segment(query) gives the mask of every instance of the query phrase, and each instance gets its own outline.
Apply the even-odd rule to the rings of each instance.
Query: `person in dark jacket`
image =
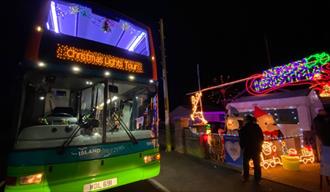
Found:
[[[243,152],[243,180],[244,182],[248,180],[249,174],[249,162],[251,158],[253,160],[254,168],[254,174],[255,180],[258,184],[259,183],[261,179],[260,155],[262,147],[262,144],[264,139],[262,131],[258,124],[256,123],[256,119],[250,115],[245,116],[245,124],[241,129],[239,133],[240,145],[241,148]]]
[[[312,128],[313,132],[316,133],[317,136],[320,141],[321,146],[320,147],[320,186],[322,191],[330,191],[330,178],[329,180],[330,174],[330,118],[329,109],[325,110],[326,109],[320,109],[317,116],[313,119]]]

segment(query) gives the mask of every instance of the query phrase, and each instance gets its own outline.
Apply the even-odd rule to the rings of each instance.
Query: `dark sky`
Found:
[[[189,104],[189,98],[184,94],[197,89],[196,65],[200,64],[200,71],[202,87],[207,87],[213,78],[221,74],[228,75],[234,80],[259,72],[272,66],[284,64],[304,57],[317,52],[330,50],[329,11],[329,1],[321,1],[317,0],[304,2],[300,1],[290,4],[285,1],[264,1],[268,3],[239,1],[235,0],[229,1],[196,1],[142,0],[136,1],[120,0],[95,0],[95,2],[123,13],[151,27],[154,34],[157,51],[157,59],[160,67],[160,62],[158,22],[160,18],[164,19],[165,25],[166,47],[170,101],[170,108],[172,109],[181,104]],[[7,26],[6,44],[10,53],[5,54],[13,61],[21,51],[25,34],[29,32],[35,9],[33,1],[19,1],[20,3],[13,1],[13,6],[1,13],[3,19],[8,18],[3,26]],[[265,38],[268,42],[271,64],[267,61]]]
[[[273,66],[285,64],[291,61],[301,59],[311,54],[323,51],[330,51],[329,10],[329,1],[316,1],[298,2],[290,4],[284,1],[265,1],[268,3],[251,3],[249,0],[246,4],[236,0],[230,1],[177,1],[149,1],[145,0],[135,1],[99,1],[100,3],[111,7],[139,20],[152,27],[158,41],[158,21],[160,17],[164,18],[165,25],[166,47],[170,101],[171,110],[180,104],[189,104],[189,98],[184,94],[197,88],[196,64],[200,64],[200,71],[202,87],[207,87],[215,76],[222,74],[231,76],[232,80],[243,78]],[[268,42],[271,64],[267,61],[266,40]],[[160,43],[156,40],[156,46]],[[160,56],[158,51],[158,60]]]

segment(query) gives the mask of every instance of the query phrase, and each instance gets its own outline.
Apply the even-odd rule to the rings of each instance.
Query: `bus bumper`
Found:
[[[34,192],[39,191],[43,192],[60,191],[79,191],[84,192],[84,186],[93,183],[110,179],[116,179],[117,183],[115,185],[101,189],[103,190],[120,186],[128,184],[134,182],[151,178],[158,175],[160,171],[160,161],[154,161],[156,162],[149,163],[143,166],[117,172],[109,173],[105,173],[101,175],[85,177],[86,178],[73,178],[69,180],[71,181],[66,180],[58,181],[59,182],[48,183],[47,179],[41,184],[22,185],[10,186],[6,185],[5,192]]]

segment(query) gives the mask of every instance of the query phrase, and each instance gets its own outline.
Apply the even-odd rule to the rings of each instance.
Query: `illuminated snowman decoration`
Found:
[[[233,131],[239,129],[240,125],[239,124],[239,120],[242,120],[238,117],[234,116],[228,116],[226,120],[226,124],[227,130]]]
[[[228,112],[228,117],[227,115],[225,123],[226,125],[227,133],[237,133],[241,125],[240,124],[240,120],[242,123],[243,119],[242,117],[239,117],[239,113],[235,107],[230,106]]]
[[[260,127],[265,135],[278,137],[279,136],[283,136],[272,115],[271,115],[267,113],[261,109],[259,107],[255,106],[254,111],[254,115],[257,120],[257,123]]]

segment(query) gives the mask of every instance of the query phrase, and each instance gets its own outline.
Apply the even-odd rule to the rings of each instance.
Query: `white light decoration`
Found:
[[[155,82],[151,79],[150,78],[149,83],[153,83]]]
[[[110,72],[109,71],[105,71],[104,74],[104,76],[107,76],[105,77],[110,76]]]
[[[131,75],[130,74],[128,78],[130,79],[128,80],[134,80],[135,78],[135,76]]]
[[[38,62],[38,67],[42,68],[46,66],[44,62]]]
[[[93,82],[91,81],[86,81],[86,84],[89,85],[93,85]]]
[[[79,67],[75,66],[72,67],[73,72],[80,72],[81,70]]]
[[[117,96],[113,96],[111,100],[112,102],[118,99],[118,97]]]

